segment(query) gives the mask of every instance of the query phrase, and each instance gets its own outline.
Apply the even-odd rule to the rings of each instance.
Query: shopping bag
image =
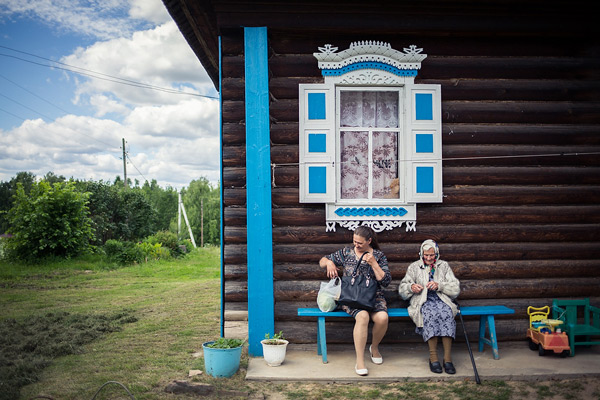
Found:
[[[317,303],[320,310],[324,312],[329,312],[334,310],[337,306],[336,301],[340,295],[341,288],[340,277],[332,278],[329,282],[321,282],[320,289],[318,293],[317,299]]]

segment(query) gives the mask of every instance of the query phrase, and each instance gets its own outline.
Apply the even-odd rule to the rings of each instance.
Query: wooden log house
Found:
[[[449,262],[461,282],[461,305],[501,304],[516,309],[516,314],[496,320],[499,340],[524,340],[527,324],[526,306],[550,305],[553,298],[591,298],[592,304],[600,304],[600,30],[589,2],[489,0],[485,1],[309,1],[164,0],[166,7],[211,78],[221,97],[223,325],[240,312],[248,312],[250,354],[261,355],[258,343],[265,333],[282,330],[293,343],[316,343],[316,322],[296,316],[297,307],[315,307],[319,283],[327,278],[318,265],[319,258],[351,243],[352,231],[341,226],[328,230],[325,204],[300,202],[302,187],[300,89],[305,84],[322,84],[326,80],[314,54],[328,43],[341,51],[364,41],[388,44],[399,52],[415,44],[425,54],[413,84],[439,86],[441,93],[441,201],[416,204],[414,230],[401,226],[378,233],[380,244],[388,258],[393,280],[386,293],[390,307],[406,306],[396,291],[409,263],[416,259],[420,242],[431,237],[440,244],[441,257]],[[392,321],[384,342],[419,341],[411,320]],[[352,321],[328,322],[328,342],[352,343]],[[470,336],[477,337],[477,320],[465,320]]]

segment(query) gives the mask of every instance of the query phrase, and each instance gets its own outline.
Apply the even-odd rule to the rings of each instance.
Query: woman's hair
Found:
[[[439,249],[437,243],[431,239],[426,239],[421,245],[419,255],[420,258],[423,258],[423,253],[428,250],[432,248],[434,249],[435,253],[436,259],[439,259]]]
[[[371,228],[365,225],[362,225],[355,229],[354,234],[363,237],[368,240],[368,239],[372,239],[371,240],[370,246],[374,249],[380,250],[380,249],[375,231]]]

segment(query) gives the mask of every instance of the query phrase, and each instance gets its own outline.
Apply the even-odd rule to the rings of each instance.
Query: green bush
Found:
[[[152,260],[167,259],[171,257],[169,249],[165,247],[162,247],[160,243],[155,243],[153,244],[146,241],[136,244],[141,250],[145,261]]]
[[[106,241],[104,247],[104,251],[106,255],[110,260],[124,265],[126,264],[141,263],[146,259],[142,248],[135,243],[131,242],[114,240],[114,238]]]
[[[64,257],[69,258],[90,250],[90,244],[94,237],[87,204],[88,198],[88,193],[82,193],[77,191],[73,182],[66,183],[60,182],[52,184],[45,181],[32,184],[31,192],[27,195],[22,184],[18,182],[13,205],[8,214],[8,219],[10,224],[9,233],[13,235],[6,240],[5,249],[7,256],[23,260],[37,260],[49,257]]]
[[[168,249],[171,256],[177,258],[181,257],[185,254],[190,252],[193,247],[190,240],[178,240],[176,234],[172,232],[168,231],[160,231],[150,236],[145,239],[145,242],[152,244],[160,244],[164,248]],[[184,249],[183,249],[179,246],[184,246]]]

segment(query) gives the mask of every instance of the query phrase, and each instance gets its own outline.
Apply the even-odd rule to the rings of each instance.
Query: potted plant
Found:
[[[215,377],[230,377],[236,373],[239,367],[243,345],[245,341],[240,339],[232,339],[220,338],[217,340],[203,343],[204,360],[206,373]]]
[[[289,343],[283,336],[282,331],[271,336],[268,332],[265,336],[265,339],[262,340],[261,343],[263,347],[263,356],[266,362],[270,366],[277,366],[281,365],[285,358],[287,346]]]

